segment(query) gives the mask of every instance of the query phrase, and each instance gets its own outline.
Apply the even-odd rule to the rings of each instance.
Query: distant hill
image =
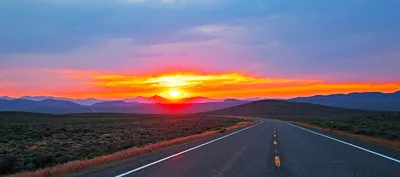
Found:
[[[217,102],[221,102],[221,100],[213,99],[206,97],[188,97],[190,98],[185,98],[180,102],[187,103],[202,103]]]
[[[29,100],[36,101],[40,101],[48,99],[57,100],[67,101],[76,103],[81,105],[90,106],[94,104],[103,102],[122,101],[132,103],[188,103],[199,103],[222,102],[233,102],[249,102],[259,100],[261,99],[257,97],[255,98],[250,98],[241,100],[237,99],[216,99],[205,97],[200,96],[183,98],[179,100],[172,101],[168,99],[161,96],[155,95],[151,97],[136,96],[138,97],[132,98],[128,98],[109,100],[92,98],[82,99],[77,99],[61,97],[45,96],[24,96],[17,98],[13,98],[6,96],[0,96],[0,99],[10,100],[19,99]]]
[[[195,113],[216,110],[220,109],[239,105],[245,102],[220,102],[198,103],[142,103],[118,101],[112,101],[96,103],[91,106],[86,106],[75,103],[68,101],[48,99],[37,101],[23,99],[19,99],[11,100],[0,99],[0,111],[8,111],[31,112],[39,113],[58,114],[85,113],[93,112],[104,113],[130,113],[153,114],[180,114]]]
[[[45,96],[25,96],[18,98],[20,99],[36,101],[40,101],[48,99],[55,100],[67,101],[72,102],[83,105],[90,105],[101,102],[107,101],[109,100],[99,100],[94,98],[80,99],[74,99],[61,97]]]
[[[298,102],[318,104],[327,106],[331,106],[345,108],[357,109],[370,110],[393,111],[400,111],[400,91],[392,93],[369,92],[361,93],[340,94],[326,95],[320,95],[308,97],[301,97],[287,100],[293,102]]]
[[[46,99],[59,100],[72,102],[83,105],[90,106],[94,104],[103,102],[112,101],[136,102],[139,103],[171,103],[171,100],[168,99],[157,95],[155,95],[151,97],[146,97],[140,96],[133,98],[126,98],[118,100],[105,100],[93,98],[81,99],[76,99],[60,97],[46,96],[23,96],[19,98],[13,98],[6,96],[0,96],[0,99],[10,100],[19,99],[29,100],[36,101],[41,101]],[[214,99],[205,97],[187,97],[177,101],[184,103],[198,103],[217,102],[222,102],[223,100]]]
[[[13,98],[6,96],[0,96],[0,99],[7,100],[13,100],[15,98]]]
[[[11,111],[32,112],[43,113],[56,114],[79,113],[85,113],[92,112],[90,108],[71,102],[67,101],[47,99],[39,101],[35,101],[23,99],[8,100],[0,99],[0,111]]]
[[[130,103],[122,101],[114,101],[112,102],[105,102],[94,104],[91,108],[95,111],[101,113],[131,113],[154,114],[185,114],[202,112],[216,110],[226,108],[243,104],[243,102],[226,103],[222,102],[195,103],[135,103],[130,102]]]
[[[226,99],[222,102],[225,103],[236,103],[241,104],[248,103],[251,101],[245,101],[237,99]]]
[[[150,97],[139,97],[115,101],[106,101],[93,98],[85,99],[74,99],[43,96],[36,97],[25,96],[26,99],[16,99],[8,97],[0,97],[0,111],[18,111],[59,114],[70,113],[75,113],[98,112],[103,113],[107,112],[112,113],[130,113],[153,114],[182,114],[204,112],[216,110],[222,112],[227,111],[222,109],[240,105],[242,106],[232,108],[236,110],[228,110],[227,113],[231,112],[236,114],[249,115],[250,113],[254,115],[261,115],[265,114],[272,115],[302,115],[306,116],[313,115],[331,115],[336,114],[338,115],[352,113],[367,113],[359,110],[349,110],[352,109],[374,110],[389,111],[400,111],[400,91],[388,94],[376,92],[343,94],[339,94],[323,96],[319,95],[317,96],[296,98],[285,101],[269,100],[263,100],[250,103],[244,100],[234,99],[217,100],[204,97],[195,97],[185,98],[177,102],[172,102],[167,99],[157,95]],[[312,103],[310,104],[298,104],[300,103]],[[339,109],[341,108],[349,108],[347,109]]]
[[[147,103],[166,103],[171,101],[163,97],[156,95],[155,95],[151,97],[145,97],[139,96],[135,98],[131,99],[122,99],[122,101],[129,102]]]
[[[157,95],[155,95],[151,97],[145,97],[139,96],[135,98],[129,99],[122,99],[122,101],[128,102],[147,103],[171,103],[171,100],[168,99]],[[222,100],[218,100],[205,97],[187,97],[189,98],[184,98],[180,100],[178,100],[178,102],[185,103],[200,103],[215,102],[219,102]]]
[[[333,107],[319,105],[307,103],[299,103],[277,100],[262,100],[241,105],[204,113],[207,114],[230,115],[247,116],[260,116],[283,117],[300,117],[319,118],[335,116],[345,116],[371,114],[378,113],[380,112],[372,111],[358,110]]]

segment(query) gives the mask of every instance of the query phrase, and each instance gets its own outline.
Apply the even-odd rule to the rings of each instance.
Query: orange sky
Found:
[[[37,72],[41,79],[40,82],[34,80],[34,74],[30,75],[32,82],[19,80],[19,82],[0,82],[0,95],[5,95],[14,97],[18,97],[26,95],[38,96],[45,95],[76,98],[87,98],[91,97],[107,99],[127,98],[131,97],[160,95],[165,97],[169,97],[168,92],[173,91],[178,91],[182,93],[182,97],[204,96],[214,98],[249,98],[253,97],[272,98],[287,98],[301,96],[307,96],[319,94],[349,93],[352,92],[370,92],[374,91],[385,92],[394,92],[400,89],[400,83],[334,83],[316,79],[280,78],[257,77],[239,73],[215,73],[207,74],[192,72],[183,72],[179,73],[173,72],[157,74],[139,75],[94,71],[90,72],[70,70],[64,70],[60,71],[43,71]],[[43,74],[48,74],[52,76],[59,75],[56,81],[43,79]]]

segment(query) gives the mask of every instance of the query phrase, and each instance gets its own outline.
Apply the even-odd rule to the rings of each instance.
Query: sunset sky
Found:
[[[184,97],[201,96],[216,98],[249,98],[253,97],[274,98],[286,98],[322,94],[375,91],[388,92],[400,91],[400,16],[398,10],[400,4],[399,0],[333,0],[329,1],[293,0],[32,0],[26,1],[0,1],[0,96],[17,97],[27,95],[37,96],[44,95],[77,98],[123,98],[158,95],[167,96],[168,92],[179,91]]]

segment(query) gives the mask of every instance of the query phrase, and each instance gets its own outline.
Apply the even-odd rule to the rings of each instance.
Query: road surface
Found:
[[[192,177],[229,176],[295,176],[316,177],[334,176],[341,177],[400,176],[400,151],[395,150],[364,142],[335,135],[318,132],[314,130],[302,128],[282,121],[269,119],[259,119],[263,121],[256,125],[232,132],[228,132],[223,134],[175,146],[116,163],[103,166],[80,173],[75,174],[71,176],[115,176],[119,177],[128,176],[152,177],[181,176]]]

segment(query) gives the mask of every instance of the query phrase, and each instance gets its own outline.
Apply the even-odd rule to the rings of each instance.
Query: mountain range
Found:
[[[154,114],[182,114],[195,113],[225,108],[247,103],[246,101],[236,100],[231,99],[226,101],[218,102],[194,103],[140,103],[136,102],[114,101],[99,102],[92,105],[82,105],[70,101],[49,99],[39,100],[39,101],[23,99],[14,99],[8,100],[4,99],[0,99],[0,111],[12,111],[31,112],[55,114],[85,113],[97,112],[102,113],[131,113]]]
[[[117,112],[120,113],[131,113],[154,114],[184,114],[204,112],[206,111],[215,110],[226,108],[243,104],[249,102],[238,100],[235,101],[231,100],[226,100],[228,101],[218,102],[194,103],[141,103],[118,101],[113,101],[107,102],[97,103],[91,106],[91,109],[97,112],[108,113],[112,112],[113,113]]]
[[[25,112],[48,113],[57,114],[80,113],[87,113],[92,112],[90,108],[91,107],[84,106],[73,102],[61,100],[46,99],[44,100],[38,101],[23,99],[18,99],[10,100],[0,99],[0,111],[20,111]]]
[[[56,100],[68,101],[83,105],[90,106],[94,104],[103,102],[112,101],[122,101],[126,102],[145,103],[171,103],[171,100],[165,98],[157,95],[155,95],[151,97],[146,97],[140,96],[133,98],[126,98],[118,100],[106,99],[86,98],[88,99],[74,99],[61,97],[45,96],[23,96],[18,98],[14,98],[6,96],[1,96],[0,99],[7,100],[14,100],[19,99],[36,101],[40,101],[49,99]],[[226,99],[215,99],[204,97],[190,97],[179,100],[179,102],[184,103],[199,103],[218,102],[222,102]],[[244,101],[253,101],[261,99],[259,98],[252,98],[243,100]]]
[[[85,99],[74,99],[46,96],[25,96],[17,99],[4,96],[0,98],[0,111],[22,111],[27,112],[50,113],[56,114],[77,113],[101,112],[129,113],[158,114],[180,114],[204,112],[213,111],[249,103],[254,101],[258,104],[259,98],[254,98],[246,100],[232,99],[221,100],[204,97],[196,97],[184,98],[178,102],[174,102],[160,96],[155,95],[151,97],[138,97],[129,99],[115,100],[101,100],[93,98]],[[342,108],[368,110],[391,111],[400,111],[400,91],[392,93],[369,92],[361,93],[340,94],[328,95],[319,95],[308,97],[301,97],[285,100],[289,102],[302,103],[308,103],[326,106]]]
[[[298,102],[318,104],[328,106],[355,109],[371,110],[392,111],[400,111],[400,91],[392,93],[369,92],[357,93],[343,94],[323,95],[319,95],[308,97],[301,97],[287,100],[293,102]]]

